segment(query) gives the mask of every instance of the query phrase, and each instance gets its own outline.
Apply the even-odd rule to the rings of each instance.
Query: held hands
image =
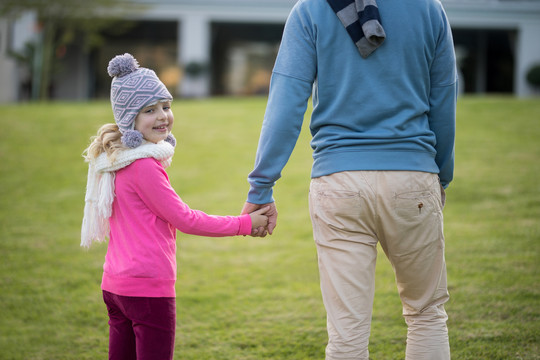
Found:
[[[278,213],[274,202],[266,204],[255,204],[246,202],[243,208],[241,213],[244,214],[249,213],[252,218],[252,231],[251,235],[257,237],[265,237],[268,233],[271,235],[276,226],[277,222],[277,217]],[[267,222],[257,227],[255,225],[253,218],[253,213],[259,214],[267,218]],[[262,212],[258,211],[265,210]]]
[[[270,208],[271,207],[267,206],[266,207],[258,209],[258,210],[251,212],[249,214],[251,218],[252,226],[252,233],[261,227],[266,228],[268,224],[268,216],[264,214],[266,214]]]

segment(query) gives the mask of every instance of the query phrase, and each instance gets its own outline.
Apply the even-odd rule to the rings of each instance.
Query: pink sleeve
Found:
[[[137,192],[141,199],[146,205],[156,216],[169,223],[183,233],[196,235],[213,237],[243,235],[249,235],[251,232],[251,219],[248,214],[237,216],[223,216],[209,215],[201,211],[190,209],[188,205],[184,203],[171,186],[167,175],[163,167],[160,162],[152,158],[136,160],[132,165],[134,173],[133,181]]]

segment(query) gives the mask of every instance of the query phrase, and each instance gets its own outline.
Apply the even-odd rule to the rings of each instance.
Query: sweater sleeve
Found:
[[[250,186],[247,201],[256,204],[265,204],[273,201],[273,187],[275,183],[281,176],[281,172],[288,161],[300,134],[308,100],[311,94],[313,82],[316,76],[316,51],[311,27],[307,18],[295,7],[288,18],[271,79],[268,102],[262,127],[253,171],[249,174],[248,179]]]
[[[454,163],[454,151],[456,116],[457,86],[457,73],[455,56],[452,36],[449,24],[443,9],[441,7],[439,15],[441,24],[435,56],[430,71],[431,86],[429,100],[430,109],[428,114],[430,129],[434,132],[436,139],[436,154],[435,161],[439,169],[439,176],[443,187],[446,188],[453,179]]]
[[[133,171],[133,181],[135,190],[145,204],[156,216],[169,223],[183,233],[203,236],[216,237],[240,235],[249,235],[251,231],[251,217],[247,214],[240,216],[223,216],[209,215],[199,210],[192,210],[176,193],[170,184],[167,174],[160,162],[152,158],[136,160],[131,166]]]
[[[248,196],[248,201],[257,204],[265,204],[273,201],[273,187],[275,183],[281,176],[281,172],[288,161],[296,144],[302,126],[303,116],[307,106],[307,100],[309,96],[311,85],[305,81],[274,73],[272,77],[268,104],[261,132],[253,171],[247,176],[251,187]]]

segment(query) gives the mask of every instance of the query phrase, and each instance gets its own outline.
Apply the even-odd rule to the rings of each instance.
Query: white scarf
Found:
[[[105,152],[89,163],[87,186],[85,198],[84,218],[83,218],[81,234],[81,246],[89,248],[93,241],[103,242],[109,235],[109,219],[112,213],[112,205],[114,200],[115,192],[114,182],[115,176],[115,172],[129,165],[137,159],[152,157],[161,162],[165,168],[171,164],[174,153],[174,147],[168,142],[162,141],[157,144],[146,142],[136,148],[122,151],[117,154],[115,161],[111,163]]]

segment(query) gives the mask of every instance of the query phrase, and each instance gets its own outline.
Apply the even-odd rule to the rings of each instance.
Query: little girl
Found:
[[[109,240],[101,286],[109,317],[109,359],[173,359],[176,321],[175,287],[176,275],[176,230],[190,234],[215,237],[251,234],[256,229],[267,225],[266,209],[240,216],[214,216],[188,207],[172,188],[165,170],[170,164],[174,152],[175,140],[171,133],[174,119],[171,107],[172,96],[152,70],[140,67],[131,54],[124,54],[111,59],[107,71],[112,78],[111,101],[116,124],[104,124],[85,151],[85,159],[89,164],[87,189],[81,236],[81,245],[88,248],[93,241]]]

